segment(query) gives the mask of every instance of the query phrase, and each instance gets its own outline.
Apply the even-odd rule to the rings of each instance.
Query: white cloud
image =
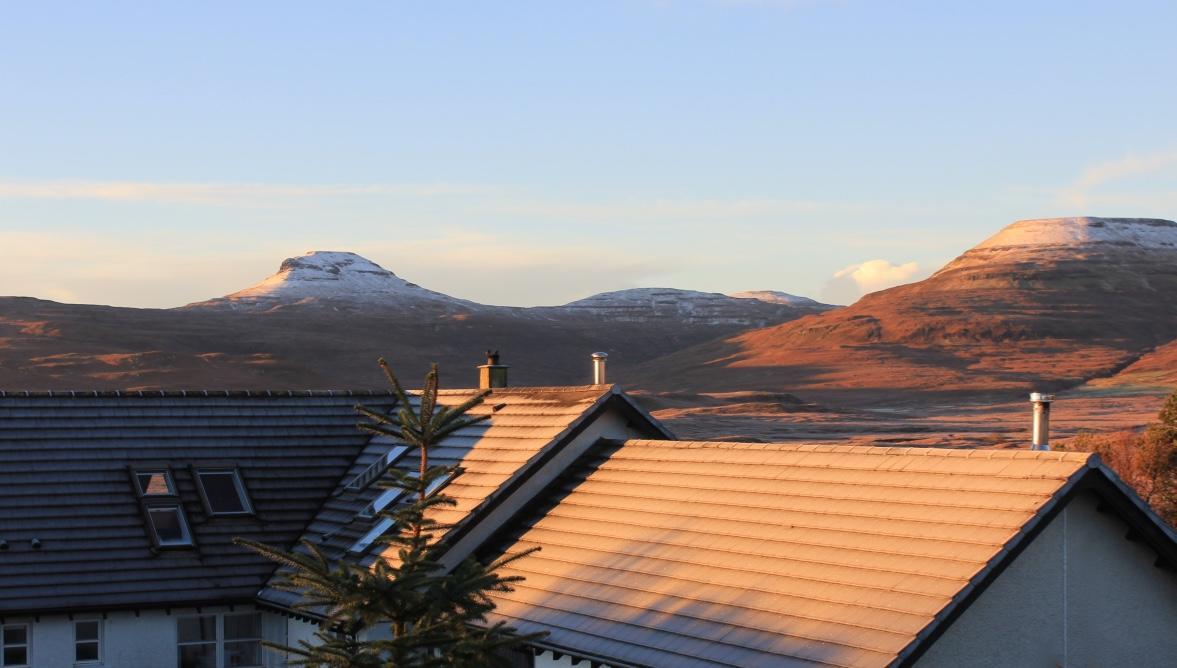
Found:
[[[898,285],[910,282],[920,273],[920,266],[915,261],[896,265],[885,259],[874,259],[848,266],[837,272],[828,281],[821,294],[822,300],[828,303],[843,304],[853,303],[866,294]]]
[[[1062,205],[1083,209],[1106,198],[1092,192],[1103,186],[1137,177],[1163,172],[1177,167],[1177,149],[1149,154],[1129,154],[1118,159],[1094,164],[1085,168],[1073,183],[1061,191],[1058,198]]]

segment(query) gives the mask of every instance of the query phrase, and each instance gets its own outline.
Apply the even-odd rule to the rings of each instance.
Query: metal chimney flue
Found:
[[[509,367],[500,363],[500,356],[498,351],[486,350],[487,359],[486,364],[478,366],[479,372],[479,389],[483,389],[504,388],[508,386],[508,371]]]
[[[1032,450],[1050,451],[1049,439],[1050,423],[1050,410],[1051,404],[1054,399],[1054,395],[1035,392],[1030,394],[1030,401],[1033,406],[1033,417]]]
[[[603,352],[596,352],[591,355],[592,360],[593,380],[593,385],[604,385],[607,383],[606,376],[606,366],[608,354]]]

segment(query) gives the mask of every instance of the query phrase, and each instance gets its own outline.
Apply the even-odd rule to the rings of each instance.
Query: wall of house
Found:
[[[5,618],[4,624],[28,624],[30,631],[30,665],[37,668],[171,668],[178,665],[177,616],[197,614],[196,609],[174,609],[169,612],[162,610],[143,610],[137,615],[133,612],[122,611],[99,614],[76,614],[74,620],[101,619],[100,636],[101,661],[94,663],[75,663],[75,642],[73,621],[66,615],[44,615],[37,618]],[[285,643],[287,621],[284,617],[264,612],[262,619],[263,636],[268,640]],[[282,657],[266,652],[267,667],[285,666]],[[201,614],[229,611],[224,607],[201,608]],[[241,612],[250,609],[237,606],[234,611]]]
[[[1128,526],[1111,513],[1098,513],[1096,496],[1084,493],[1073,500],[916,663],[921,667],[1058,666],[1144,667],[1172,665],[1177,648],[1177,575],[1154,566],[1156,553],[1142,543],[1125,539]]]

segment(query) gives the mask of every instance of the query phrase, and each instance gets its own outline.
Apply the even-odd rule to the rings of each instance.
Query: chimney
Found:
[[[607,383],[606,378],[606,365],[608,354],[604,352],[596,352],[592,354],[593,380],[593,385],[603,385]]]
[[[479,366],[479,389],[504,388],[508,386],[508,366],[499,363],[499,351],[486,350],[487,359],[486,364]]]
[[[1033,405],[1033,429],[1031,450],[1050,451],[1049,439],[1050,421],[1050,409],[1051,403],[1054,399],[1054,395],[1035,392],[1030,394],[1030,400]]]

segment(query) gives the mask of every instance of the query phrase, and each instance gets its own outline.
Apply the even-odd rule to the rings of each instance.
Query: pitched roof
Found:
[[[793,663],[839,666],[884,666],[899,660],[940,621],[1063,491],[1099,464],[1094,455],[1072,453],[651,441],[628,441],[604,446],[569,470],[561,484],[504,538],[495,550],[513,555],[537,545],[543,549],[514,562],[501,573],[526,577],[513,593],[496,595],[495,619],[503,619],[525,632],[550,631],[544,644],[556,649],[640,666],[751,666]]]
[[[547,388],[495,388],[482,404],[469,411],[469,415],[491,415],[489,420],[455,432],[432,449],[430,465],[460,464],[465,471],[445,487],[445,493],[456,501],[456,506],[437,510],[434,518],[444,524],[458,525],[477,520],[478,513],[489,506],[496,494],[527,473],[529,466],[569,437],[611,398],[620,395],[614,386],[583,386]],[[304,539],[313,543],[331,559],[342,558],[357,541],[371,530],[378,520],[360,515],[360,511],[373,502],[384,490],[374,484],[361,490],[349,489],[349,483],[399,445],[392,437],[376,436],[370,440],[307,529]],[[298,598],[292,593],[268,587],[259,594],[260,600],[288,608]],[[444,405],[459,404],[471,397],[477,390],[450,390],[439,393],[439,402]],[[394,464],[408,471],[417,469],[417,455],[413,452],[404,452],[401,459]],[[367,554],[359,560],[369,563],[376,558],[375,554]]]
[[[393,398],[386,392],[187,392],[0,393],[0,537],[8,546],[0,552],[0,614],[126,607],[148,607],[250,600],[275,568],[271,563],[230,543],[234,536],[248,536],[274,545],[291,546],[368,439],[355,425],[354,403],[390,406]],[[196,549],[152,550],[129,467],[169,466],[196,543]],[[207,517],[192,471],[199,466],[237,466],[256,514],[244,517]]]

